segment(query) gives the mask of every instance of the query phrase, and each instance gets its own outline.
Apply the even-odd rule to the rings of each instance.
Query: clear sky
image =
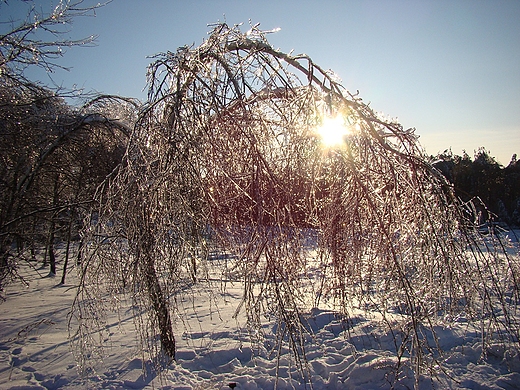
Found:
[[[322,68],[331,69],[340,77],[344,86],[351,91],[359,90],[362,98],[376,111],[399,120],[405,128],[414,127],[428,153],[435,154],[451,147],[453,153],[461,155],[464,149],[471,157],[477,148],[483,146],[503,165],[507,165],[513,153],[520,153],[520,0],[319,0],[204,0],[115,0],[96,11],[96,17],[76,18],[69,36],[75,38],[97,34],[97,47],[68,49],[60,63],[72,69],[68,72],[58,72],[52,75],[55,82],[70,87],[74,84],[89,90],[146,99],[146,67],[151,61],[147,56],[192,44],[199,45],[210,30],[208,24],[224,20],[230,25],[244,23],[243,30],[247,30],[249,20],[266,30],[281,28],[279,32],[268,35],[269,43],[285,52],[306,53]],[[6,13],[16,14],[27,3],[17,0],[0,0],[0,19],[5,20]],[[58,0],[34,1],[44,11],[57,4]],[[50,83],[46,75],[35,73],[31,77]],[[98,1],[85,0],[84,5],[92,5]],[[6,25],[0,25],[0,32],[5,30]]]

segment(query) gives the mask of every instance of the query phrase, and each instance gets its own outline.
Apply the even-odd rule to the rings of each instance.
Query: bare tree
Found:
[[[435,336],[436,323],[448,324],[462,313],[483,326],[483,343],[496,336],[517,343],[520,331],[514,314],[518,304],[518,256],[509,254],[498,241],[490,245],[475,230],[473,207],[458,200],[442,174],[430,164],[413,131],[377,115],[359,96],[344,89],[332,72],[325,71],[305,55],[289,55],[274,49],[256,25],[244,34],[236,27],[219,24],[201,46],[160,54],[149,68],[149,102],[136,124],[124,159],[116,174],[107,181],[96,220],[88,225],[83,271],[72,323],[82,365],[92,328],[103,329],[105,311],[110,298],[126,290],[132,301],[143,342],[148,352],[175,359],[175,342],[172,313],[182,316],[177,306],[191,283],[208,283],[210,251],[224,251],[237,259],[234,266],[244,286],[243,299],[236,312],[244,311],[249,328],[259,330],[265,315],[278,321],[279,343],[288,343],[305,373],[305,317],[311,308],[321,305],[333,306],[348,323],[354,310],[378,311],[383,325],[395,335],[395,353],[400,363],[411,366],[418,373],[429,367],[439,350]],[[317,130],[327,117],[337,116],[349,130],[340,146],[325,148]]]
[[[76,17],[95,15],[95,10],[104,5],[100,3],[93,6],[83,6],[84,1],[60,0],[53,10],[47,13],[43,9],[39,9],[33,1],[26,2],[28,6],[27,13],[24,20],[15,20],[4,10],[10,6],[7,2],[0,5],[3,9],[1,21],[3,28],[8,27],[8,31],[0,35],[0,67],[3,76],[14,79],[18,82],[23,81],[30,85],[35,83],[26,79],[24,73],[27,67],[32,66],[40,67],[47,72],[51,73],[58,69],[68,69],[56,61],[63,56],[68,47],[93,45],[96,37],[92,35],[88,37],[75,40],[64,37]]]

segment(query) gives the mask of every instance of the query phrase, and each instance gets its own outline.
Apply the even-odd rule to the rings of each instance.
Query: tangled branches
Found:
[[[361,99],[345,90],[331,73],[323,70],[305,55],[292,56],[273,49],[257,26],[246,33],[223,24],[216,26],[207,40],[198,47],[160,55],[149,68],[149,102],[135,126],[124,160],[116,176],[109,179],[97,222],[92,222],[86,236],[87,247],[76,311],[78,318],[101,318],[87,313],[99,308],[101,297],[115,296],[123,290],[128,291],[139,314],[151,307],[140,329],[155,353],[160,352],[150,335],[159,334],[162,352],[174,359],[176,342],[172,330],[172,313],[176,313],[178,301],[192,283],[210,282],[209,258],[218,250],[236,258],[234,271],[243,283],[243,300],[237,311],[244,310],[250,329],[259,329],[264,314],[279,321],[280,343],[287,341],[304,368],[305,313],[321,304],[334,308],[347,320],[354,309],[377,311],[381,320],[396,336],[396,355],[407,356],[420,370],[424,355],[436,349],[428,336],[438,321],[449,321],[462,313],[475,321],[482,321],[490,336],[495,332],[505,332],[509,340],[518,341],[518,324],[513,316],[518,300],[517,259],[495,245],[483,250],[483,242],[474,227],[472,209],[459,202],[445,178],[429,164],[413,132],[378,116]],[[318,130],[327,117],[339,117],[348,132],[339,146],[324,146]]]

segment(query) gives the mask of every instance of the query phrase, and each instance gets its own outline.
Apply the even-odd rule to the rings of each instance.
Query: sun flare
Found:
[[[345,136],[349,134],[349,128],[345,124],[344,118],[340,115],[333,117],[325,116],[321,125],[317,128],[317,132],[321,139],[322,144],[326,147],[334,147],[339,146],[345,142]]]

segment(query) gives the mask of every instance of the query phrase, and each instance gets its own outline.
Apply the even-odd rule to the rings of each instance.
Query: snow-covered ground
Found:
[[[266,323],[264,327],[265,341],[252,346],[250,336],[240,319],[232,318],[241,297],[240,283],[227,285],[226,293],[219,296],[218,315],[207,294],[193,294],[193,302],[184,301],[186,309],[185,321],[177,323],[177,359],[158,377],[140,351],[131,311],[123,312],[120,320],[114,315],[108,326],[112,337],[106,341],[105,358],[85,379],[80,376],[68,341],[68,315],[75,292],[75,279],[72,272],[66,285],[59,285],[59,278],[43,277],[33,268],[21,267],[29,286],[14,285],[7,288],[5,303],[0,304],[0,389],[230,389],[302,389],[312,387],[301,378],[291,351],[283,347],[278,360],[272,349],[276,344],[275,323]],[[416,382],[413,372],[405,367],[395,376],[396,357],[391,351],[395,349],[392,335],[378,323],[376,314],[361,312],[353,314],[348,332],[332,311],[316,309],[307,315],[313,336],[308,336],[306,351],[308,373],[314,389],[372,389],[399,388],[413,388]],[[418,381],[419,388],[520,389],[520,356],[512,349],[496,344],[483,351],[479,330],[474,328],[461,317],[453,326],[436,328],[440,345],[444,351],[442,369],[432,366],[436,373],[433,377],[421,376]]]

